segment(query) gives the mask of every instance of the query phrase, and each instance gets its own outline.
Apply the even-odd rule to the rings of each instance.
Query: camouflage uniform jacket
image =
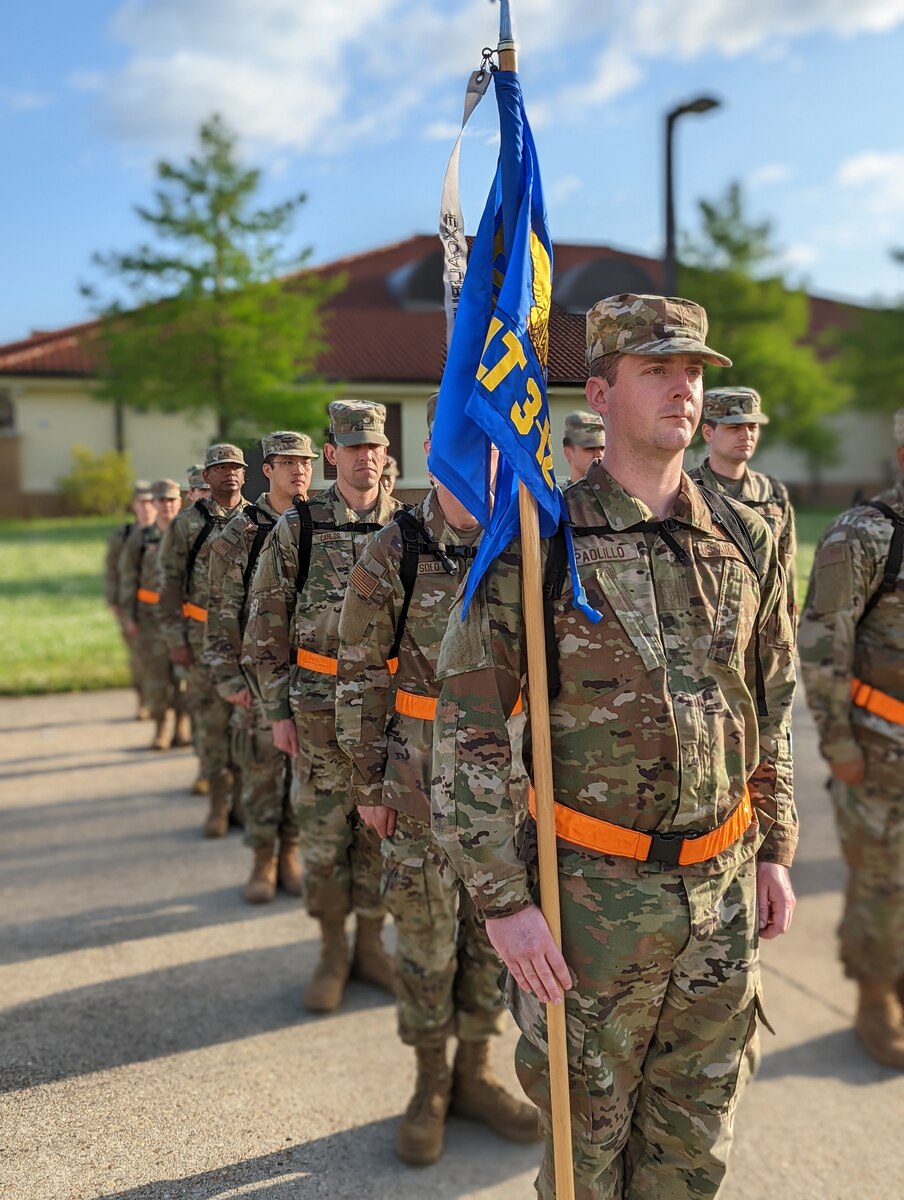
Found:
[[[155,593],[158,589],[158,554],[163,535],[156,523],[143,527],[136,523],[131,527],[120,555],[118,568],[119,580],[118,604],[123,617],[129,617],[146,630],[157,625],[159,620],[158,606],[139,601],[137,595],[139,587]]]
[[[166,531],[158,556],[159,567],[160,615],[161,626],[168,648],[172,650],[187,643],[198,659],[203,649],[204,623],[183,616],[182,605],[187,601],[203,609],[207,607],[209,558],[212,539],[247,502],[243,497],[237,506],[229,509],[223,508],[211,499],[199,500],[176,515]],[[206,522],[202,514],[205,509],[214,524],[195,559],[187,589],[185,575],[190,550]]]
[[[887,561],[893,523],[879,511],[861,504],[840,515],[829,525],[817,545],[799,632],[799,649],[807,699],[819,732],[821,753],[831,762],[846,762],[860,757],[857,728],[864,728],[893,739],[904,748],[904,729],[851,704],[851,680],[855,677],[900,700],[904,700],[904,569],[900,572],[896,590],[884,596],[868,616],[861,620],[866,604],[879,587]],[[904,516],[904,482],[876,497]]]
[[[242,661],[242,639],[248,616],[250,584],[246,587],[244,578],[254,541],[266,518],[273,528],[281,515],[271,505],[267,491],[254,502],[261,527],[249,512],[250,505],[236,514],[219,533],[211,538],[208,583],[208,619],[205,627],[203,661],[212,673],[219,694],[224,698],[250,686]]]
[[[119,603],[119,562],[121,553],[127,538],[134,528],[138,527],[137,522],[133,521],[117,526],[110,535],[106,549],[104,574],[105,578],[104,587],[105,602],[112,607]]]
[[[778,545],[779,560],[784,571],[788,586],[789,611],[794,613],[796,609],[796,559],[797,547],[794,511],[786,486],[772,477],[746,467],[738,491],[728,493],[735,499],[758,512],[765,520],[772,530]],[[711,469],[708,456],[701,465],[690,472],[690,477],[701,483],[712,491],[723,492],[727,490]]]
[[[795,681],[791,632],[775,541],[762,519],[741,505],[733,505],[753,538],[759,571],[754,576],[739,549],[713,521],[696,486],[684,475],[667,533],[687,561],[681,564],[660,534],[630,530],[653,517],[644,503],[624,492],[599,463],[565,494],[572,522],[579,526],[608,525],[612,532],[575,539],[579,571],[591,603],[604,617],[594,626],[572,604],[570,579],[553,605],[553,630],[558,649],[561,691],[551,702],[551,737],[557,802],[584,814],[638,830],[694,832],[715,828],[737,807],[747,784],[758,819],[741,839],[708,862],[678,868],[683,874],[712,875],[738,864],[758,851],[761,860],[789,865],[797,840],[790,748],[790,713]],[[437,668],[443,684],[435,725],[431,824],[484,916],[504,916],[522,909],[532,900],[528,874],[515,846],[515,824],[507,783],[511,760],[505,722],[522,688],[526,667],[520,587],[520,548],[517,542],[498,559],[480,586],[463,623],[454,607]],[[572,852],[560,847],[560,870],[630,879],[661,869],[660,864]],[[769,716],[756,716],[754,630],[757,626]]]
[[[251,603],[243,648],[253,662],[266,721],[288,719],[293,712],[335,710],[335,675],[314,672],[296,665],[295,652],[300,648],[335,660],[339,646],[339,617],[349,575],[371,534],[345,531],[338,527],[357,522],[385,526],[402,505],[381,488],[374,508],[365,515],[350,509],[335,484],[308,502],[313,522],[330,523],[334,528],[314,531],[309,574],[300,602],[296,589],[300,520],[294,507],[281,516],[258,563],[251,586]]]
[[[434,674],[454,597],[470,565],[470,558],[450,556],[451,573],[438,557],[422,554],[400,646],[396,673],[392,678],[387,666],[405,593],[400,576],[403,544],[401,527],[393,521],[372,537],[352,571],[339,622],[340,647],[336,697],[336,722],[339,744],[352,761],[354,803],[365,805],[384,804],[429,826],[433,722],[391,711],[394,687],[419,696],[437,698],[440,690]],[[447,525],[433,489],[412,512],[423,525],[431,541],[444,546],[476,545],[481,533],[479,527],[464,537]]]

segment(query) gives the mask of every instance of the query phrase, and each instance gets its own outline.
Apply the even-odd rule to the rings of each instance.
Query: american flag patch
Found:
[[[375,576],[359,562],[356,562],[349,576],[349,584],[362,598],[367,600],[371,599],[381,583],[381,579]]]

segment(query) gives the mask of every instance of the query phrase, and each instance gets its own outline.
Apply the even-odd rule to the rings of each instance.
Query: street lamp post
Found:
[[[663,265],[663,290],[665,295],[673,295],[677,287],[677,268],[675,238],[675,217],[673,163],[673,133],[675,124],[680,117],[688,113],[698,114],[707,112],[720,106],[721,102],[713,97],[701,96],[688,103],[678,106],[667,113],[665,132],[665,251]]]

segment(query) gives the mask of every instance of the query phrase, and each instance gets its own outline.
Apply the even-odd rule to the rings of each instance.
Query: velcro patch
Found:
[[[446,573],[444,565],[439,560],[426,560],[418,563],[417,574],[422,575],[438,573]]]
[[[697,542],[694,547],[696,553],[699,558],[727,558],[746,562],[744,555],[738,547],[732,542],[714,540]]]
[[[367,600],[371,599],[381,583],[381,579],[373,575],[360,561],[355,563],[349,577],[349,586],[363,598]]]
[[[818,561],[819,565],[827,565],[845,561],[848,556],[847,544],[841,540],[827,544],[820,548],[818,556]]]
[[[636,560],[641,556],[638,546],[634,543],[617,543],[615,544],[605,544],[583,548],[575,547],[576,559],[579,565],[610,561],[623,561]]]
[[[322,544],[343,541],[348,535],[339,531],[315,532],[312,539],[314,544]]]

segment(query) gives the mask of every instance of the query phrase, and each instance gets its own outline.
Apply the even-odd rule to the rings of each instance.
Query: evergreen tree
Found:
[[[894,413],[901,405],[901,380],[904,375],[904,302],[893,303],[857,312],[850,328],[840,335],[839,341],[846,370],[856,384],[858,406],[880,413]],[[890,254],[895,261],[904,264],[904,251],[895,248]]]
[[[825,419],[845,406],[849,394],[837,361],[805,341],[809,326],[809,300],[805,292],[789,287],[774,265],[776,257],[770,221],[754,222],[746,215],[740,185],[733,182],[720,202],[700,201],[701,230],[697,239],[685,239],[679,275],[681,293],[703,304],[709,314],[711,343],[733,360],[732,368],[712,370],[707,385],[751,386],[760,393],[771,423],[764,428],[764,442],[781,441],[803,454],[814,476],[821,465],[837,460],[837,438]]]
[[[236,137],[216,115],[201,126],[199,151],[183,166],[159,161],[156,171],[159,182],[152,205],[135,209],[154,237],[131,253],[96,254],[93,262],[116,281],[129,303],[117,300],[102,307],[100,346],[105,363],[98,394],[111,400],[159,410],[215,414],[220,439],[252,437],[274,427],[319,428],[329,390],[312,375],[316,356],[323,347],[322,304],[342,285],[301,271],[310,251],[286,257],[286,243],[297,212],[307,198],[302,193],[268,209],[257,204],[262,172],[239,164]],[[83,288],[84,293],[97,300],[97,289]]]

